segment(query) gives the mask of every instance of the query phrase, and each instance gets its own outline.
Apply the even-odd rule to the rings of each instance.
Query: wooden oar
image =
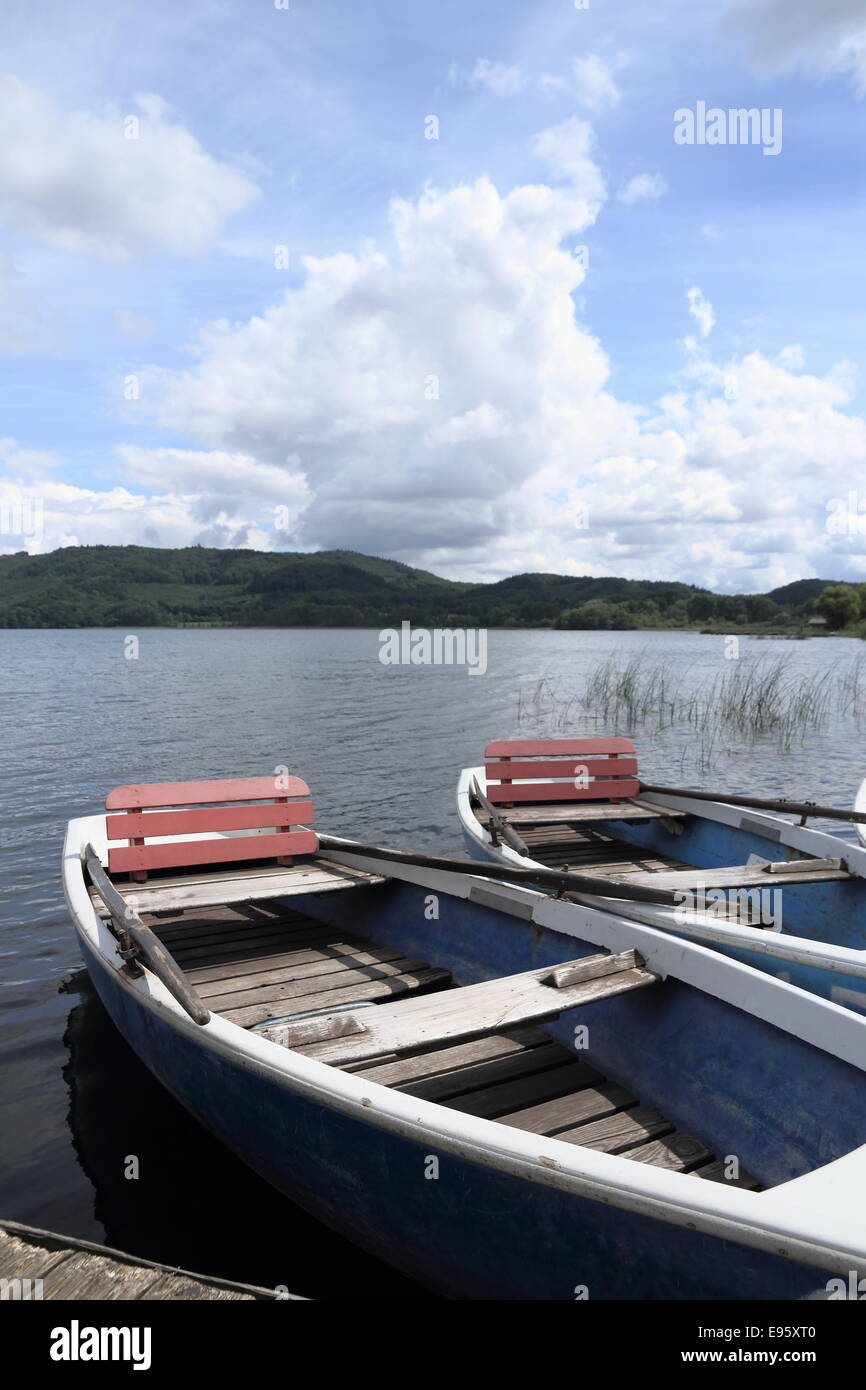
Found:
[[[413,851],[400,851],[378,846],[365,845],[320,834],[319,841],[322,848],[424,868],[430,868],[515,883],[520,885],[553,888],[559,893],[569,891],[585,895],[634,901],[674,907],[681,905],[682,895],[673,891],[629,884],[572,872],[512,867],[489,862],[469,861],[450,856],[425,854]]]
[[[174,958],[151,929],[145,925],[126,903],[106,873],[92,845],[88,844],[81,853],[90,877],[111,917],[113,931],[118,940],[121,952],[128,964],[133,964],[138,956],[193,1020],[200,1025],[207,1024],[210,1013]]]
[[[681,796],[700,800],[724,803],[757,809],[790,813],[804,818],[813,817],[836,819],[852,823],[866,823],[866,813],[828,807],[812,802],[802,802],[786,799],[764,799],[720,792],[711,792],[645,783],[640,781],[640,792]]]
[[[472,791],[482,808],[488,814],[488,826],[493,843],[496,844],[498,837],[502,839],[513,849],[527,859],[531,857],[528,847],[503,814],[497,810],[482,791],[476,778],[474,777]]]

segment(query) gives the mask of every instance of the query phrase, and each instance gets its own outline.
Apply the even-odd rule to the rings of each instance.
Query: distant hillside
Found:
[[[768,597],[779,604],[793,606],[800,606],[814,601],[826,586],[838,581],[827,579],[802,579],[787,584],[769,592]]]
[[[400,563],[342,550],[305,554],[200,548],[164,549],[129,546],[66,547],[41,556],[0,556],[0,627],[262,626],[391,627],[404,620],[425,626],[464,625],[587,628],[685,627],[710,622],[737,624],[790,621],[798,609],[814,600],[828,581],[801,580],[765,595],[722,596],[682,583],[524,573],[489,585],[450,581]]]

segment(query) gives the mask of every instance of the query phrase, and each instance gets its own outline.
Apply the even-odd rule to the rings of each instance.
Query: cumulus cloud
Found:
[[[160,249],[180,253],[195,252],[215,237],[226,218],[244,208],[257,192],[244,173],[208,154],[184,126],[172,120],[159,97],[139,97],[136,111],[127,115],[116,111],[98,115],[60,110],[45,95],[12,77],[0,79],[0,220],[13,229],[67,251],[113,257]]]
[[[594,53],[574,59],[564,73],[545,73],[535,76],[526,73],[519,64],[508,64],[479,57],[472,68],[465,68],[456,63],[451,64],[448,75],[449,85],[459,88],[484,88],[497,97],[513,97],[533,87],[548,95],[567,94],[585,109],[595,115],[616,107],[622,98],[615,74],[629,63],[627,55],[621,53],[610,63]]]
[[[783,71],[798,68],[820,74],[842,73],[849,76],[859,97],[866,93],[866,11],[861,0],[829,0],[819,5],[812,0],[735,0],[728,13],[726,27],[744,38],[753,61],[758,68],[767,71]]]
[[[573,209],[574,230],[578,230],[595,220],[605,197],[605,183],[594,156],[595,136],[591,125],[577,116],[538,133],[533,142],[534,153],[545,162],[554,175],[570,182],[574,191],[582,195],[586,202],[581,210]]]
[[[524,76],[519,65],[509,65],[483,58],[479,58],[472,69],[467,70],[453,63],[449,70],[449,83],[456,87],[484,87],[495,96],[504,97],[515,95],[524,89],[527,80]]]
[[[698,286],[689,287],[686,295],[690,313],[695,320],[701,339],[707,338],[716,322],[714,308]]]
[[[641,201],[648,200],[654,201],[660,199],[668,190],[668,184],[665,178],[659,174],[642,173],[631,178],[617,195],[620,201],[629,206]]]
[[[211,491],[184,496],[171,490],[164,493],[137,493],[121,484],[101,489],[72,485],[47,476],[31,477],[26,470],[16,476],[0,477],[0,554],[25,550],[32,555],[72,545],[127,544],[179,547],[195,544],[268,550],[284,543],[286,538],[274,529],[274,514],[264,514],[246,499],[219,499]]]
[[[574,90],[577,97],[587,109],[596,114],[617,106],[622,98],[614,73],[624,65],[625,60],[621,58],[613,64],[609,64],[597,54],[591,54],[573,61]]]
[[[855,382],[845,363],[822,376],[807,373],[796,344],[771,359],[757,352],[716,362],[703,341],[689,354],[681,379],[651,414],[615,397],[604,347],[575,317],[574,296],[585,278],[584,261],[568,249],[593,223],[605,195],[588,125],[571,120],[540,134],[534,147],[557,177],[503,192],[487,179],[391,203],[391,252],[375,247],[305,260],[305,278],[262,313],[240,323],[218,322],[204,327],[189,369],[140,368],[144,389],[137,407],[188,447],[143,448],[129,442],[117,456],[124,483],[87,488],[62,484],[52,456],[31,455],[5,441],[0,497],[28,487],[44,498],[45,536],[27,541],[30,548],[99,541],[307,548],[346,547],[387,555],[458,577],[489,578],[524,570],[678,578],[728,590],[765,589],[805,574],[858,575],[864,563],[864,537],[830,530],[831,503],[858,486],[866,467],[866,423],[850,410]],[[687,303],[705,340],[714,314],[699,286],[691,286]],[[289,514],[289,529],[274,524],[278,506]]]

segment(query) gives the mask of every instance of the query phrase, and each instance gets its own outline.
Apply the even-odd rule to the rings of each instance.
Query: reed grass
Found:
[[[817,676],[791,669],[788,658],[743,658],[725,663],[725,668],[696,681],[692,670],[676,671],[644,652],[625,659],[612,655],[590,670],[579,689],[566,694],[551,676],[542,677],[530,692],[519,694],[518,722],[546,723],[559,733],[587,723],[603,725],[606,730],[628,732],[649,726],[656,731],[689,726],[698,734],[697,759],[703,769],[710,766],[727,749],[726,741],[769,739],[785,752],[810,734],[826,728],[835,713],[862,717],[866,712],[866,657],[860,655],[846,664],[831,666]],[[690,739],[689,760],[693,762],[697,748]]]

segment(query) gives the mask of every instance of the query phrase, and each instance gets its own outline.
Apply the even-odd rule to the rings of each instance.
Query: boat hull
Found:
[[[781,894],[784,934],[818,943],[866,951],[866,883],[859,879],[852,881],[834,881],[776,886],[764,891]],[[674,833],[657,820],[647,823],[607,822],[604,831],[641,850],[668,854],[701,870],[745,863],[751,854],[766,859],[781,858],[779,846],[774,839],[703,819]],[[782,961],[762,953],[714,941],[703,935],[701,941],[748,965],[866,1015],[866,978],[855,976],[842,969],[824,969],[794,961]],[[467,824],[465,807],[461,805],[461,830],[468,854],[475,860],[513,866],[535,863],[491,845],[477,833],[475,817]],[[633,910],[626,902],[617,907],[626,916]],[[835,851],[843,857],[847,846],[840,841]],[[648,915],[635,912],[636,920],[649,921]],[[772,912],[775,899],[770,898],[767,906]]]
[[[194,1117],[278,1190],[333,1228],[442,1296],[479,1299],[798,1299],[827,1288],[828,1273],[730,1241],[611,1206],[498,1168],[493,1164],[437,1147],[434,1135],[398,1133],[316,1100],[289,1082],[213,1045],[206,1031],[179,1029],[170,1015],[147,1006],[122,982],[83,936],[79,939],[93,982],[116,1026],[150,1070]],[[299,1274],[287,1265],[286,1284],[297,1286]],[[346,1289],[346,1297],[364,1296],[362,1290]]]

